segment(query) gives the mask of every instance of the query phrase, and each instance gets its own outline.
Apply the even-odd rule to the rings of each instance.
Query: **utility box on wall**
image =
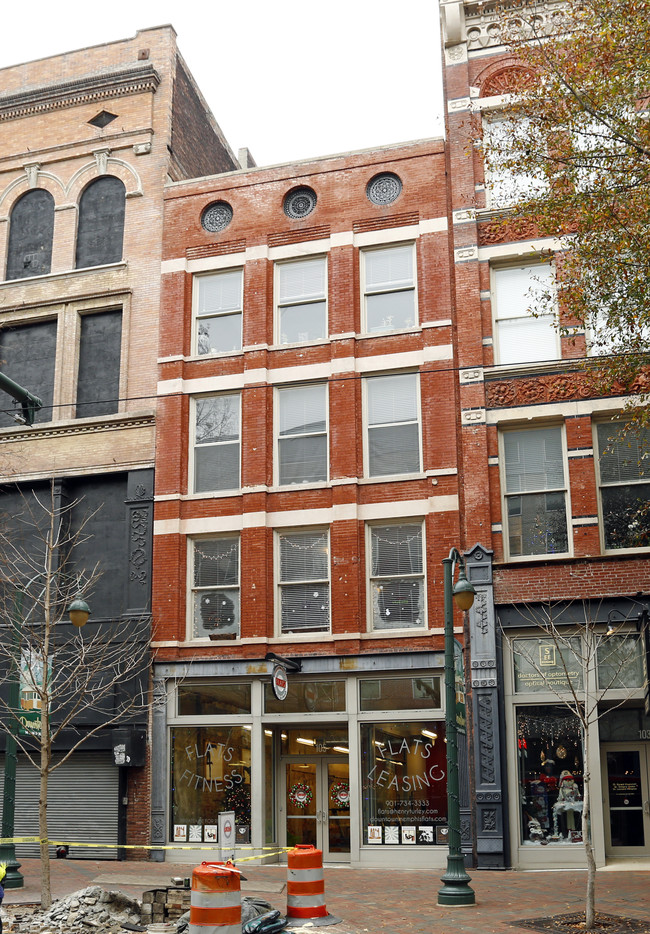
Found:
[[[146,728],[124,728],[113,730],[112,747],[115,766],[134,767],[142,767],[145,763],[146,741]]]

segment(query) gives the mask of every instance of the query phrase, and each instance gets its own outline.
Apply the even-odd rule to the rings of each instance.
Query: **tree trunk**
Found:
[[[585,910],[585,932],[593,931],[595,924],[595,899],[596,865],[591,835],[590,814],[590,783],[589,746],[588,732],[586,727],[584,732],[585,736],[583,750],[585,768],[584,773],[583,805],[582,818],[582,829],[583,841],[587,862],[587,880]]]
[[[40,853],[41,869],[41,908],[45,910],[49,909],[52,903],[51,892],[50,864],[48,838],[47,810],[48,794],[48,785],[50,765],[49,708],[44,702],[41,709],[41,734],[40,769],[39,820]]]

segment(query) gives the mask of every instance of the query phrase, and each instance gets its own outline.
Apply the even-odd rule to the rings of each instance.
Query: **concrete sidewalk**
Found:
[[[329,911],[342,919],[342,923],[328,929],[334,934],[394,934],[400,932],[419,934],[515,934],[518,928],[512,926],[517,920],[578,911],[583,908],[586,877],[585,871],[496,872],[492,871],[473,871],[471,884],[476,894],[476,906],[469,908],[438,908],[435,899],[440,885],[439,872],[337,868],[325,867],[326,903]],[[59,898],[92,884],[119,890],[139,898],[146,889],[169,884],[172,876],[189,877],[192,867],[185,864],[138,861],[115,862],[68,859],[52,861],[52,888],[54,897]],[[597,907],[600,912],[645,920],[650,934],[650,871],[620,867],[621,871],[600,870],[597,877]],[[246,879],[242,884],[242,895],[260,894],[276,908],[286,910],[286,867],[241,863]],[[6,891],[5,905],[35,903],[40,900],[40,860],[24,859],[21,870],[25,877],[25,888]]]

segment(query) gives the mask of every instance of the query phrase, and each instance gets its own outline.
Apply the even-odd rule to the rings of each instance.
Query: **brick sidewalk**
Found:
[[[405,934],[516,934],[518,928],[511,925],[518,920],[580,910],[583,906],[586,877],[585,871],[529,872],[470,872],[477,903],[473,908],[438,908],[435,901],[440,883],[438,872],[337,868],[325,868],[327,908],[331,913],[341,918],[343,923],[329,929],[334,934]],[[118,889],[138,897],[148,888],[169,884],[171,876],[191,876],[191,865],[170,863],[60,860],[52,862],[52,888],[54,896],[59,898],[91,884]],[[598,911],[647,920],[650,934],[650,874],[646,871],[599,871],[597,878]],[[243,894],[259,894],[281,910],[286,908],[286,867],[242,865],[248,881],[242,884]],[[23,889],[6,890],[5,905],[36,902],[40,897],[40,862],[35,859],[25,859],[22,865],[26,883]]]

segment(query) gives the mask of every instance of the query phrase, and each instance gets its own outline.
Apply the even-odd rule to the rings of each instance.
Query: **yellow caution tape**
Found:
[[[170,850],[191,850],[208,851],[213,853],[219,849],[235,851],[249,849],[262,850],[262,853],[254,856],[237,858],[238,862],[264,858],[282,854],[289,851],[292,847],[259,847],[249,844],[244,844],[222,847],[217,844],[210,846],[197,846],[186,842],[182,845],[144,844],[112,844],[50,840],[42,840],[38,837],[13,837],[11,838],[0,838],[0,844],[21,843],[43,843],[53,846],[123,849]]]

